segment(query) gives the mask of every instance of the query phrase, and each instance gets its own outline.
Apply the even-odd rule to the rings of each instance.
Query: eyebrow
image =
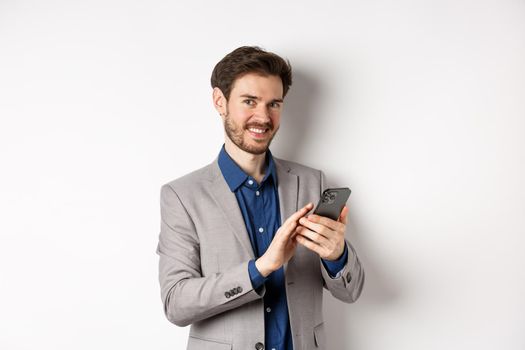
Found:
[[[243,97],[257,100],[261,100],[261,98],[259,97],[248,94],[243,94],[239,97]],[[270,102],[281,102],[282,104],[283,100],[282,97],[281,99],[274,99]]]

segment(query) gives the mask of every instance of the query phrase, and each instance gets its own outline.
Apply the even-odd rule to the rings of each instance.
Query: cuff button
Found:
[[[347,283],[350,283],[352,279],[351,276],[350,272],[349,271],[346,275],[346,279]]]

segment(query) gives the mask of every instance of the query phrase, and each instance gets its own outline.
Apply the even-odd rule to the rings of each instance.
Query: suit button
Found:
[[[225,294],[226,298],[230,298],[231,296],[230,292],[225,292]]]
[[[351,275],[349,271],[346,275],[346,279],[347,283],[351,283],[350,282],[352,278],[351,277]]]
[[[259,342],[255,344],[255,349],[258,350],[264,350],[264,346],[263,343]]]
[[[240,293],[242,292],[242,287],[237,287],[237,292]]]

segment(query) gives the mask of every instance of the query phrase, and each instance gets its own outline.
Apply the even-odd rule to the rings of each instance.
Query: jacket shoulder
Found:
[[[211,181],[216,177],[218,166],[215,161],[211,163],[200,168],[190,172],[170,181],[162,185],[162,188],[169,187],[176,192],[183,192],[188,189],[207,185]]]

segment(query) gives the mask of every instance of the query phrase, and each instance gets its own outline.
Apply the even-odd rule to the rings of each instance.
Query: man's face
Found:
[[[223,119],[225,131],[230,140],[239,148],[246,152],[254,154],[262,154],[267,150],[273,138],[279,129],[281,112],[283,103],[283,89],[280,77],[276,76],[263,76],[253,73],[249,73],[235,80],[229,99],[226,104],[223,114]]]

